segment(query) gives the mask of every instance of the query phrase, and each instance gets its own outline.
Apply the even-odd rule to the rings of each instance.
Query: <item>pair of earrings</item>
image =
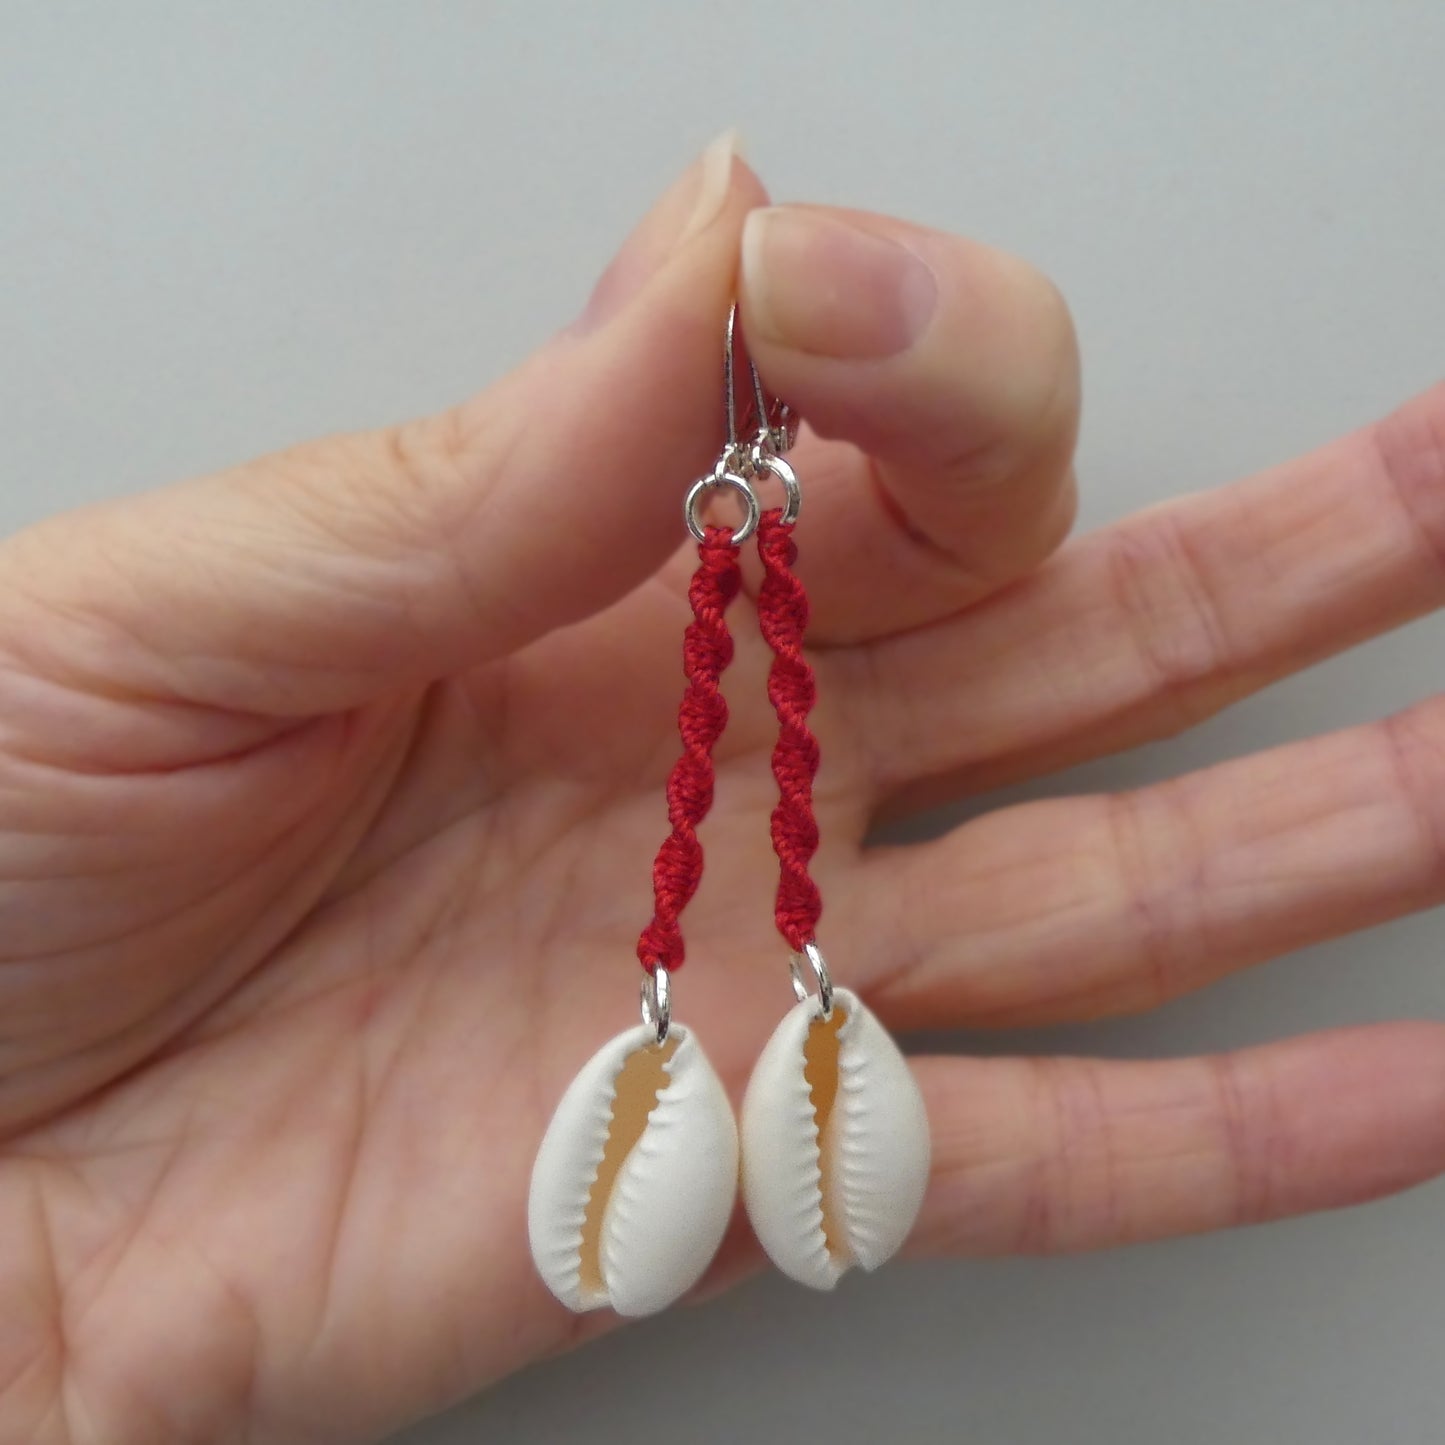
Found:
[[[687,686],[678,717],[684,750],[667,784],[671,832],[654,863],[655,915],[638,944],[644,969],[641,1024],[614,1037],[589,1060],[566,1091],[548,1126],[534,1165],[528,1207],[529,1236],[536,1269],[553,1294],[575,1312],[608,1307],[625,1316],[648,1315],[674,1302],[698,1281],[717,1251],[733,1210],[739,1180],[754,1232],[775,1265],[798,1282],[827,1290],[854,1264],[872,1270],[898,1250],[916,1218],[929,1172],[930,1142],[922,1097],[905,1059],[886,1030],[851,991],[834,987],[814,933],[822,905],[807,868],[818,841],[811,794],[819,753],[807,725],[814,678],[800,651],[808,601],[792,569],[801,493],[796,474],[782,456],[796,436],[788,408],[769,401],[750,361],[755,432],[741,442],[734,385],[736,308],[729,316],[723,361],[727,442],[714,468],[688,491],[683,513],[700,555],[688,596],[695,616],[683,640]],[[762,1051],[745,1094],[739,1129],[724,1089],[692,1031],[671,1018],[671,973],[684,957],[678,916],[697,888],[703,862],[695,830],[713,802],[712,751],[728,719],[717,681],[733,655],[723,613],[741,585],[739,550],[755,533],[764,567],[757,608],[761,629],[774,654],[767,688],[781,725],[772,763],[780,794],[771,835],[782,868],[775,912],[797,999]],[[699,508],[719,488],[735,492],[746,507],[737,530],[702,525]],[[784,485],[785,506],[763,512],[756,486],[770,476]]]

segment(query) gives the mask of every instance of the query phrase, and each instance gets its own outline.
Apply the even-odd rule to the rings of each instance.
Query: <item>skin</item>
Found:
[[[1037,1024],[1139,1010],[1295,947],[1436,904],[1445,890],[1445,703],[1428,700],[1401,715],[1119,796],[1050,799],[987,813],[935,843],[862,850],[875,821],[1169,735],[1283,675],[1445,603],[1445,391],[1300,460],[1069,542],[1079,371],[1068,314],[1053,288],[1017,260],[886,218],[813,212],[915,247],[937,280],[936,309],[920,336],[885,356],[826,355],[828,307],[777,331],[764,324],[781,283],[744,220],[766,198],[749,171],[713,158],[687,172],[631,237],[582,320],[491,391],[436,419],[314,444],[228,473],[50,520],[0,547],[0,1436],[45,1445],[366,1440],[612,1324],[568,1315],[536,1280],[522,1240],[529,1165],[553,1103],[591,1050],[635,1017],[633,944],[650,911],[647,865],[661,836],[690,558],[677,544],[676,500],[711,458],[722,320],[736,286],[763,374],[812,424],[794,454],[810,498],[800,530],[820,691],[823,942],[835,971],[894,1028]],[[917,1058],[935,1139],[934,1177],[910,1249],[935,1254],[1086,1249],[1354,1203],[1419,1182],[1445,1168],[1445,1027],[1408,1021],[1304,1037],[1228,1056],[1143,1063],[1054,1058]],[[730,615],[739,644],[702,889],[686,920],[692,961],[676,980],[677,1016],[696,1026],[733,1097],[788,999],[783,948],[772,931],[766,662],[744,597]],[[702,1290],[722,1289],[761,1263],[739,1223]],[[827,295],[836,254],[823,239],[790,285]]]

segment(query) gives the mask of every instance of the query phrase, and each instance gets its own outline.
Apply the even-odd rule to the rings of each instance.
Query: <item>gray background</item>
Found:
[[[1051,272],[1073,302],[1086,357],[1085,526],[1291,455],[1379,414],[1440,376],[1445,325],[1445,188],[1440,187],[1445,19],[1439,0],[1078,0],[537,4],[0,4],[0,524],[226,463],[315,433],[382,422],[446,402],[502,371],[575,310],[619,236],[697,147],[734,122],[775,194],[892,210],[1016,249]],[[676,1312],[513,1380],[452,1416],[405,1435],[408,1445],[516,1441],[907,1441],[1422,1445],[1445,1437],[1445,1189],[1438,1185],[1363,1210],[1253,1231],[1076,1259],[896,1267],[823,1299],[766,1279],[709,1308]],[[1008,1040],[1007,1047],[1148,1056],[1228,1046],[1331,1024],[1403,1015],[1445,1016],[1444,919],[1438,912],[1287,958],[1145,1020]],[[1050,781],[1050,791],[1132,783],[1398,708],[1435,685],[1445,628],[1431,619],[1274,689],[1182,739]]]

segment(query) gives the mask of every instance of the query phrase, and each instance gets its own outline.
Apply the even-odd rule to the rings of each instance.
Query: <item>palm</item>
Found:
[[[497,1376],[564,1342],[569,1324],[534,1278],[521,1241],[527,1172],[547,1111],[604,1026],[623,1027],[634,1009],[634,937],[649,908],[647,866],[660,834],[659,788],[677,741],[668,714],[678,689],[677,642],[687,611],[676,587],[659,579],[610,613],[489,667],[436,684],[419,697],[386,698],[341,730],[322,718],[315,747],[289,733],[245,758],[254,785],[238,787],[227,810],[208,808],[202,785],[162,806],[192,815],[238,859],[263,856],[236,898],[254,937],[286,933],[279,947],[222,965],[245,976],[224,1000],[148,1040],[141,1065],[116,1087],[17,1137],[0,1179],[10,1209],[29,1196],[45,1201],[32,1233],[34,1288],[82,1254],[87,1262],[66,1285],[68,1314],[100,1333],[164,1338],[169,1357],[184,1352],[220,1421],[237,1412],[236,1383],[344,1429],[336,1404],[345,1382],[365,1377],[368,1387],[345,1402],[362,1428],[414,1401]],[[741,601],[733,726],[721,755],[707,883],[691,918],[698,960],[681,985],[682,1017],[706,1020],[707,1043],[728,1084],[739,1088],[762,1033],[788,998],[781,950],[762,900],[768,887],[771,735],[758,646]],[[94,1377],[83,1351],[49,1362],[79,1400],[118,1392],[171,1420],[177,1408],[165,1379]],[[141,886],[146,912],[112,925],[127,949],[152,947],[142,917],[192,915],[204,901],[183,887],[163,899]],[[307,795],[293,851],[307,859],[305,896],[295,894],[296,863],[268,851],[256,828]],[[862,817],[841,748],[824,825],[837,841],[857,841]],[[233,937],[229,926],[173,966],[202,979],[213,974]],[[133,818],[161,806],[145,779],[120,783]],[[158,881],[183,865],[190,838],[178,833],[176,857],[155,860]],[[79,1219],[63,1201],[76,1189],[85,1197]],[[114,1010],[114,996],[99,992],[97,1012]],[[480,1301],[493,1327],[474,1326]]]

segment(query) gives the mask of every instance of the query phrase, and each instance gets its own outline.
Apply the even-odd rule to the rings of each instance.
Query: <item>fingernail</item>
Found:
[[[901,242],[840,218],[804,208],[782,206],[757,209],[749,214],[742,237],[742,269],[748,333],[803,353],[839,359],[879,359],[907,350],[927,328],[937,302],[937,280],[925,260]]]
[[[728,130],[714,140],[668,189],[630,235],[595,286],[575,329],[591,331],[619,312],[676,249],[707,229],[721,214],[731,190],[734,160],[740,153],[740,138],[737,130]]]
[[[731,188],[733,162],[741,153],[741,136],[734,127],[720,135],[706,148],[677,184],[692,197],[685,222],[674,243],[678,245],[704,230],[716,219],[722,210]]]

